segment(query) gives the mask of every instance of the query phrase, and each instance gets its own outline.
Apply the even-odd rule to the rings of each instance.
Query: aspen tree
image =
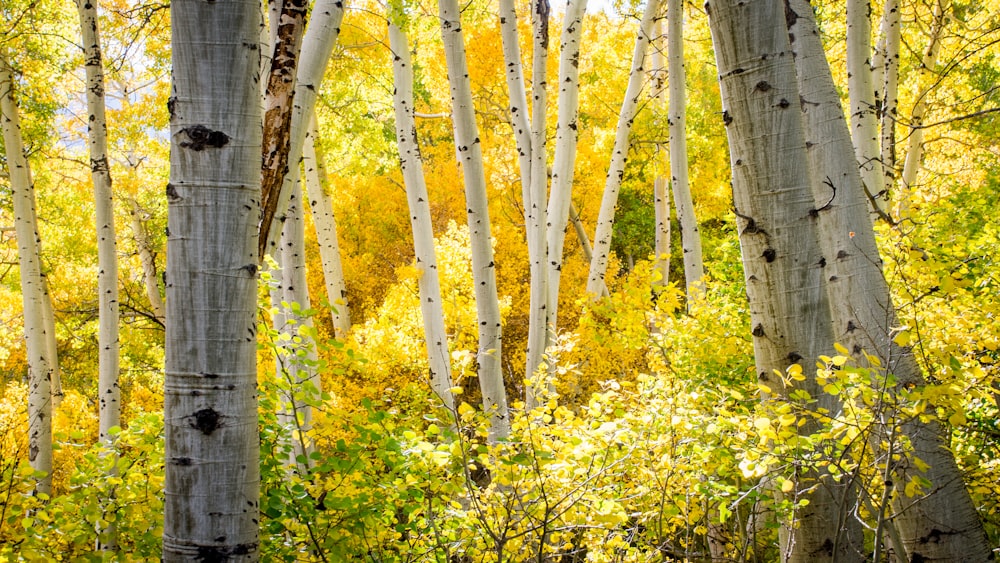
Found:
[[[664,175],[665,171],[658,168],[653,187],[653,200],[655,224],[654,237],[654,269],[661,276],[655,285],[664,286],[669,282],[671,234],[669,179]],[[667,106],[664,94],[667,77],[667,70],[664,65],[663,49],[667,47],[654,43],[651,56],[651,78],[652,84],[650,94],[657,110],[662,112]],[[670,161],[670,152],[664,144],[657,142],[657,167]],[[654,35],[657,40],[664,37],[662,21],[658,18],[654,24]]]
[[[884,215],[887,209],[887,193],[884,186],[880,157],[880,136],[878,130],[878,112],[873,81],[871,38],[871,0],[848,0],[846,8],[847,18],[847,58],[850,117],[854,150],[864,185],[874,210]]]
[[[617,121],[615,140],[604,189],[593,245],[593,253],[588,276],[587,293],[596,298],[607,294],[605,275],[611,251],[611,240],[616,206],[630,144],[629,138],[634,118],[636,114],[644,76],[644,67],[655,18],[659,12],[660,0],[648,0],[641,20],[633,54],[628,83]]]
[[[44,314],[44,301],[49,299],[40,264],[40,239],[38,233],[34,187],[28,162],[25,156],[18,106],[15,99],[13,71],[6,58],[0,55],[0,124],[12,194],[15,228],[18,244],[18,259],[23,304],[24,332],[28,364],[28,418],[29,448],[28,457],[32,468],[43,475],[36,480],[35,494],[50,494],[52,476],[52,406],[51,381],[54,359],[50,355],[46,342],[47,335]]]
[[[169,102],[171,145],[170,182],[167,187],[168,219],[167,321],[165,347],[164,423],[166,436],[165,455],[163,558],[167,562],[196,560],[253,561],[259,559],[259,443],[256,406],[256,302],[261,154],[260,52],[259,41],[262,18],[259,3],[244,0],[176,0],[171,3],[173,86]]]
[[[416,129],[413,100],[413,72],[407,36],[396,22],[390,20],[389,27],[390,48],[393,54],[393,72],[395,91],[393,98],[396,121],[396,133],[400,162],[406,189],[413,239],[416,266],[420,271],[418,282],[419,297],[424,329],[424,338],[430,370],[430,384],[435,393],[449,410],[455,410],[447,335],[445,325],[430,209]]]
[[[501,356],[502,330],[498,299],[485,174],[483,166],[482,151],[475,117],[458,0],[439,0],[439,15],[451,97],[453,127],[457,158],[461,166],[465,188],[467,216],[472,250],[472,261],[478,321],[479,347],[477,355],[478,373],[485,411],[491,416],[490,440],[504,439],[510,432],[507,402],[501,368]]]

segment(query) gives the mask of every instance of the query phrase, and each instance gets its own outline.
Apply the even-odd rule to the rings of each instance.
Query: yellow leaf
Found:
[[[790,493],[794,488],[794,482],[787,479],[783,479],[781,484],[781,488],[782,492],[786,493]]]
[[[949,417],[949,423],[953,426],[961,426],[966,425],[967,419],[964,413],[960,411],[957,411]]]

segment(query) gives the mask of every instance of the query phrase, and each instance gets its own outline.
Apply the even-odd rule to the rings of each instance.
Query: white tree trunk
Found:
[[[911,350],[901,348],[892,341],[893,327],[897,326],[896,314],[883,273],[860,176],[854,170],[849,137],[844,121],[840,101],[826,59],[810,6],[802,0],[791,0],[788,13],[797,14],[798,24],[789,28],[796,40],[793,44],[806,127],[817,221],[823,246],[828,291],[837,341],[851,349],[860,365],[866,364],[862,351],[876,355],[885,368],[896,376],[903,386],[922,385],[925,381]],[[937,423],[925,424],[916,419],[905,423],[903,429],[917,457],[931,466],[925,473],[902,462],[892,469],[894,482],[905,484],[914,473],[933,483],[932,495],[909,499],[897,493],[894,506],[897,511],[892,537],[901,537],[905,561],[987,561],[989,549],[985,534],[953,458],[946,448],[946,437]],[[939,527],[947,522],[948,530],[942,535]],[[885,433],[878,433],[876,443],[885,439]]]
[[[480,141],[476,124],[466,55],[457,0],[439,0],[439,13],[452,102],[452,116],[457,157],[461,165],[465,187],[467,214],[472,250],[473,279],[475,283],[479,338],[478,372],[485,410],[491,417],[490,440],[505,438],[509,433],[508,407],[501,369],[501,343],[502,331],[496,282],[486,184]]]
[[[871,0],[847,0],[847,57],[849,102],[853,144],[856,158],[869,199],[875,210],[884,215],[887,208],[887,194],[883,182],[883,173],[880,160],[880,136],[878,130],[878,108],[876,101],[871,58]]]
[[[685,287],[689,299],[699,298],[704,292],[704,272],[702,248],[699,228],[694,209],[688,173],[688,156],[686,142],[686,77],[683,53],[683,8],[681,0],[667,0],[667,20],[669,107],[668,121],[669,133],[671,184],[673,190],[674,202],[680,230],[685,277]]]
[[[527,217],[526,226],[530,266],[529,330],[526,354],[526,408],[531,409],[538,405],[537,385],[544,382],[533,380],[539,371],[548,342],[548,250],[546,236],[546,213],[548,194],[546,135],[547,91],[546,71],[548,55],[549,15],[550,9],[548,0],[532,0],[533,55],[532,70],[531,174],[529,199],[524,202]],[[554,392],[554,384],[543,375],[548,392]]]
[[[823,393],[812,369],[820,354],[829,352],[834,341],[823,267],[824,262],[812,213],[814,209],[796,79],[785,23],[785,6],[778,0],[735,1],[714,1],[706,6],[717,59],[733,177],[734,204],[739,226],[758,379],[774,391],[778,401],[792,392],[773,371],[784,372],[792,364],[801,364],[806,379],[793,384],[818,399],[816,406],[836,413],[836,401]],[[851,514],[835,482],[822,481],[820,472],[802,472],[795,477],[794,499],[808,499],[810,504],[793,512],[791,522],[783,522],[781,537],[782,560],[798,562],[859,560],[841,525]],[[814,424],[808,424],[801,430],[807,433],[817,430]]]
[[[165,324],[165,308],[159,288],[159,283],[153,251],[145,226],[145,222],[148,217],[148,213],[142,209],[135,199],[130,199],[131,230],[142,267],[144,283],[146,291],[154,317],[161,325]]]
[[[395,23],[389,22],[390,47],[393,53],[394,99],[397,144],[406,190],[412,230],[416,266],[421,272],[418,282],[420,302],[424,328],[424,337],[430,372],[430,385],[447,409],[454,411],[455,406],[450,365],[450,356],[444,318],[429,201],[423,171],[414,115],[413,94],[413,73],[407,37]]]
[[[108,157],[104,95],[104,82],[96,0],[76,0],[81,23],[87,81],[87,96],[91,175],[94,188],[98,247],[99,351],[99,428],[101,442],[113,440],[109,430],[121,425],[120,391],[118,381],[119,370],[118,305],[117,255],[112,182]]]
[[[6,59],[0,56],[0,127],[3,135],[18,245],[18,251],[23,307],[23,319],[29,382],[28,404],[29,460],[32,468],[46,475],[36,480],[35,493],[51,494],[52,450],[52,407],[51,386],[52,362],[46,344],[46,333],[43,309],[46,296],[40,262],[40,243],[38,233],[34,189],[28,162],[25,157],[18,110],[14,95],[13,73]]]
[[[330,197],[324,188],[326,173],[323,161],[317,153],[315,145],[316,133],[315,115],[311,118],[304,146],[303,165],[308,196],[319,248],[327,297],[330,304],[335,337],[342,339],[346,337],[351,328],[350,312],[342,265],[336,221]]]
[[[669,167],[665,170],[659,167],[670,162],[670,152],[667,145],[657,142],[656,168],[657,172],[653,187],[653,202],[655,223],[654,238],[654,270],[660,274],[660,279],[654,282],[654,286],[664,286],[669,282],[671,231],[669,180],[664,174]],[[667,47],[662,44],[663,32],[662,20],[657,19],[654,25],[654,39],[651,56],[651,85],[650,94],[657,112],[664,112],[668,107],[665,93],[667,81],[667,70],[665,66],[663,52]]]
[[[339,34],[344,12],[343,0],[317,0],[309,14],[309,22],[302,40],[302,49],[298,60],[289,133],[289,145],[287,162],[294,166],[301,160],[308,121],[314,113],[315,104],[328,62]],[[281,235],[280,217],[286,212],[292,187],[291,179],[285,174],[280,189],[276,195],[273,215],[274,219],[266,230],[262,227],[260,247],[264,250],[261,254],[274,250]]]
[[[546,236],[548,253],[548,268],[547,325],[554,336],[557,325],[558,301],[565,235],[572,202],[571,196],[577,145],[577,120],[579,101],[579,71],[580,39],[588,0],[567,0],[560,42],[560,55],[557,86],[558,90],[558,111],[552,174],[552,182],[546,215],[548,220]]]
[[[647,4],[639,26],[628,83],[616,126],[616,135],[597,224],[592,258],[588,276],[587,293],[596,298],[606,294],[605,276],[609,259],[615,211],[628,151],[630,146],[629,137],[639,100],[645,73],[644,68],[646,56],[652,33],[654,19],[659,12],[660,0],[647,0]]]
[[[895,131],[898,114],[898,84],[901,40],[900,13],[897,0],[886,0],[880,30],[882,47],[877,54],[878,61],[882,64],[876,64],[875,75],[878,79],[876,86],[880,91],[881,108],[880,117],[880,143],[881,165],[883,172],[883,187],[891,199],[896,178]]]
[[[163,561],[222,560],[258,560],[259,448],[256,405],[256,296],[258,261],[257,243],[261,171],[261,111],[259,83],[261,10],[258,3],[245,0],[218,0],[208,3],[191,0],[174,0],[171,5],[173,62],[173,91],[169,103],[171,118],[171,178],[167,188],[168,216],[167,328],[165,346],[166,373],[164,394],[166,454]]]
[[[898,218],[908,218],[918,173],[921,166],[923,154],[923,120],[927,107],[926,100],[932,86],[932,71],[936,67],[938,54],[941,46],[941,36],[947,20],[947,12],[950,7],[950,0],[936,0],[934,7],[934,20],[931,25],[928,47],[923,54],[918,79],[916,85],[916,101],[910,115],[909,123],[910,133],[907,143],[907,149],[901,179],[901,193],[899,199]]]

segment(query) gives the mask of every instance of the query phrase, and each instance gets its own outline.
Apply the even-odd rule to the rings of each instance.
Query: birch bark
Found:
[[[258,560],[259,452],[256,405],[256,320],[257,250],[261,172],[261,109],[259,84],[261,7],[250,0],[219,0],[207,3],[194,0],[174,0],[171,5],[173,61],[173,91],[169,102],[171,130],[171,179],[167,187],[168,217],[167,328],[165,346],[166,373],[164,395],[166,464],[163,561],[221,560]]]
[[[884,215],[887,209],[887,193],[884,186],[880,157],[880,136],[878,130],[878,112],[873,81],[871,54],[871,4],[869,0],[847,0],[847,59],[850,114],[854,151],[864,185],[875,211]]]
[[[634,50],[628,84],[618,118],[615,141],[606,181],[593,244],[593,255],[588,276],[587,293],[596,298],[607,294],[605,277],[610,254],[611,239],[616,206],[630,144],[629,137],[639,101],[644,75],[645,60],[652,33],[654,19],[659,11],[660,0],[648,0],[641,20]]]
[[[774,375],[774,370],[784,373],[793,363],[803,366],[804,381],[791,383],[818,399],[813,408],[836,412],[836,401],[822,392],[811,369],[820,354],[833,347],[832,326],[823,270],[824,262],[813,218],[813,202],[795,71],[784,21],[785,7],[779,0],[714,1],[706,6],[719,69],[725,122],[730,145],[735,211],[738,219],[758,378],[775,392],[775,401],[784,400],[793,389]],[[810,501],[783,523],[780,535],[782,561],[797,562],[861,560],[841,524],[851,511],[844,503],[843,487],[814,471],[802,471],[795,478],[794,499]],[[807,434],[817,430],[815,422],[800,429]]]
[[[38,233],[34,190],[29,164],[25,156],[18,108],[15,98],[13,72],[6,58],[0,55],[0,127],[3,137],[8,173],[11,185],[23,304],[24,332],[28,363],[28,407],[29,459],[32,469],[44,473],[35,483],[35,493],[51,494],[52,452],[52,407],[51,384],[53,360],[49,355],[43,308],[47,296],[40,266],[40,241]]]
[[[658,142],[656,159],[658,173],[654,179],[653,200],[655,222],[654,243],[654,270],[660,273],[660,279],[653,284],[656,286],[664,286],[669,282],[671,230],[669,181],[659,167],[670,162],[670,152],[667,147],[672,145],[665,145]],[[658,40],[653,44],[651,56],[651,86],[650,95],[657,111],[662,112],[669,107],[664,94],[668,78],[662,51],[668,47]],[[662,20],[658,19],[654,24],[654,40],[664,38]]]
[[[413,94],[413,73],[407,37],[396,23],[390,22],[389,27],[390,47],[393,53],[393,70],[395,90],[394,105],[396,120],[396,135],[401,167],[405,183],[412,230],[416,265],[421,274],[418,280],[419,296],[424,328],[424,338],[430,370],[430,382],[433,390],[449,410],[454,411],[455,405],[452,387],[449,350],[443,310],[429,201],[423,171],[414,115]]]
[[[883,38],[883,44],[878,57],[881,63],[876,75],[882,79],[875,85],[881,89],[880,142],[881,165],[883,172],[883,186],[890,198],[895,183],[896,171],[895,131],[898,114],[898,86],[901,38],[899,5],[897,0],[886,0],[880,31]]]
[[[478,373],[485,411],[491,416],[490,440],[496,440],[509,435],[509,423],[507,401],[501,370],[501,346],[502,330],[497,292],[486,184],[480,141],[476,124],[466,55],[457,0],[439,0],[439,12],[452,104],[452,116],[457,158],[461,165],[465,187],[467,214],[472,250],[473,277],[475,285],[479,336]]]
[[[881,363],[904,387],[926,383],[911,350],[897,346],[891,338],[898,319],[884,277],[859,173],[854,173],[849,134],[845,128],[840,100],[828,66],[810,5],[802,0],[789,1],[789,32],[797,39],[792,43],[807,134],[807,142],[819,231],[826,259],[825,272],[837,341],[851,349],[860,365],[867,365],[863,351],[878,357]],[[902,432],[909,440],[915,456],[931,466],[924,472],[901,460],[892,466],[893,482],[906,484],[914,474],[933,483],[933,494],[911,499],[896,492],[894,506],[897,516],[888,524],[895,528],[891,536],[901,538],[906,561],[949,560],[986,561],[990,554],[986,536],[954,460],[946,446],[947,440],[939,423],[904,422]],[[891,428],[879,432],[878,440],[883,441]],[[949,530],[938,538],[945,521]],[[884,388],[884,379],[874,382]]]
[[[319,247],[327,298],[330,305],[335,337],[344,339],[351,328],[350,311],[342,265],[336,221],[330,197],[324,188],[325,166],[315,148],[316,130],[315,115],[311,118],[304,143],[303,164],[307,192]]]

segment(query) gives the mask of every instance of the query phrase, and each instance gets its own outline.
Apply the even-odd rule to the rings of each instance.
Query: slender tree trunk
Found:
[[[52,399],[53,408],[58,408],[64,395],[61,380],[61,370],[58,358],[58,344],[56,328],[55,310],[46,272],[42,271],[42,278],[43,297],[42,301],[43,311],[43,319],[45,330],[45,336],[46,354],[49,359],[51,374],[51,383],[50,388]]]
[[[655,256],[653,269],[661,275],[658,281],[654,282],[654,286],[666,286],[669,280],[671,236],[670,188],[668,180],[660,166],[664,165],[665,170],[669,170],[670,153],[666,145],[657,142],[657,174],[654,179],[653,200],[655,223],[654,242]],[[659,39],[664,38],[662,20],[658,18],[654,24],[654,36],[657,41],[653,44],[651,56],[651,85],[650,95],[657,111],[662,112],[668,108],[664,93],[667,82],[667,70],[664,65],[663,50],[667,48]]]
[[[594,241],[594,249],[588,277],[587,292],[596,298],[606,294],[605,276],[610,255],[611,240],[616,206],[630,144],[629,137],[639,101],[644,75],[645,60],[652,33],[654,19],[659,12],[660,0],[647,0],[647,4],[640,24],[633,55],[628,84],[618,118],[615,141],[605,185]]]
[[[569,210],[569,219],[572,223],[582,251],[584,260],[589,263],[592,259],[593,255],[593,251],[584,226],[578,211],[573,203],[570,203]]]
[[[117,253],[112,185],[107,148],[103,68],[97,16],[96,0],[78,0],[85,55],[87,82],[87,95],[91,172],[94,188],[98,240],[99,348],[99,375],[100,437],[103,443],[112,440],[110,429],[121,424],[120,392],[118,381],[119,362]]]
[[[897,346],[891,339],[893,328],[899,324],[882,268],[859,174],[854,172],[849,137],[845,127],[840,100],[828,67],[810,6],[802,0],[791,0],[789,14],[794,14],[798,24],[789,29],[796,38],[793,44],[808,138],[809,153],[818,226],[826,260],[825,271],[837,341],[851,349],[860,365],[867,365],[863,352],[875,355],[903,387],[926,384],[911,350]],[[890,462],[892,481],[904,485],[915,474],[932,482],[931,494],[912,499],[897,493],[894,504],[897,514],[889,524],[899,531],[890,535],[901,537],[906,561],[986,561],[989,556],[989,544],[955,461],[946,447],[947,439],[939,423],[922,423],[917,419],[903,423],[901,430],[910,441],[914,455],[930,466],[924,473],[904,461]],[[884,379],[875,384],[885,387]],[[894,452],[883,452],[891,458]]]
[[[169,102],[171,118],[171,178],[167,188],[168,210],[168,246],[165,408],[166,463],[163,561],[211,560],[216,561],[255,560],[259,559],[259,443],[256,406],[256,305],[259,206],[261,174],[261,111],[259,82],[261,9],[258,3],[245,0],[218,0],[208,3],[191,0],[172,1],[173,92]]]
[[[865,188],[875,211],[884,215],[887,209],[887,194],[883,182],[883,173],[881,168],[878,123],[878,108],[876,101],[871,58],[871,0],[847,0],[847,59],[850,114],[854,150]]]
[[[259,254],[262,260],[268,249],[268,237],[272,229],[271,225],[278,219],[278,203],[285,178],[291,167],[298,167],[298,160],[289,160],[291,139],[292,105],[296,88],[296,71],[306,23],[308,0],[279,0],[271,6],[280,6],[280,10],[271,21],[271,28],[275,31],[271,50],[272,54],[264,101],[264,124],[262,157],[261,234],[259,245]]]
[[[165,325],[165,308],[159,288],[159,282],[153,250],[146,230],[145,223],[149,213],[142,209],[136,200],[130,198],[131,229],[142,267],[145,289],[154,316],[158,322]]]
[[[454,410],[455,406],[453,392],[447,334],[445,325],[429,201],[422,166],[422,162],[416,130],[413,100],[413,74],[408,39],[397,24],[390,22],[389,27],[390,46],[393,52],[394,98],[397,143],[407,196],[412,230],[416,265],[421,272],[418,283],[425,342],[430,371],[430,382],[433,390],[449,410]]]
[[[508,407],[501,369],[501,343],[502,331],[496,283],[485,176],[480,143],[475,117],[465,49],[457,0],[439,0],[439,11],[452,103],[452,115],[457,156],[461,165],[465,187],[467,214],[472,250],[473,279],[475,284],[479,337],[479,348],[477,356],[480,383],[485,411],[491,416],[490,440],[505,438],[509,433]]]
[[[331,200],[324,187],[324,181],[326,177],[325,166],[315,148],[316,130],[316,123],[314,115],[310,121],[304,146],[303,163],[307,192],[319,247],[327,298],[330,304],[335,337],[344,339],[351,328],[350,313],[338,239],[337,226]]]
[[[932,22],[928,46],[922,57],[918,80],[916,84],[917,98],[910,115],[909,125],[910,133],[907,143],[907,149],[901,179],[901,193],[898,201],[899,205],[898,217],[902,219],[909,217],[917,176],[922,163],[923,151],[923,121],[927,106],[926,100],[932,86],[931,82],[941,44],[941,36],[948,18],[947,13],[950,8],[950,0],[936,0],[934,6],[934,21]]]
[[[32,469],[45,474],[36,481],[35,494],[51,494],[52,452],[52,408],[51,381],[53,360],[46,345],[46,332],[44,318],[44,301],[47,297],[40,266],[40,240],[38,234],[34,188],[28,161],[25,156],[18,109],[15,99],[13,72],[6,58],[0,55],[0,127],[3,135],[7,168],[11,187],[17,240],[23,307],[23,322],[28,364],[28,409],[29,459]]]
[[[578,132],[577,120],[579,101],[579,70],[580,40],[587,0],[567,0],[560,42],[560,55],[557,86],[558,90],[558,111],[553,162],[551,191],[546,214],[548,221],[546,236],[548,252],[548,277],[547,324],[553,337],[557,327],[559,291],[565,236],[572,200],[571,195],[574,173]],[[585,231],[581,243],[587,239]]]
[[[814,210],[795,72],[784,22],[785,6],[778,0],[714,1],[706,5],[717,59],[733,177],[735,211],[738,218],[758,379],[776,393],[775,400],[783,401],[796,386],[818,399],[814,408],[836,413],[837,400],[823,394],[812,369],[819,355],[832,349],[833,335],[823,267],[824,262],[812,214]],[[793,562],[839,561],[861,560],[840,525],[850,511],[844,497],[846,486],[836,483],[816,471],[804,471],[795,476],[794,500],[809,500],[809,504],[794,511],[791,522],[783,522],[781,537],[782,560]],[[803,367],[804,379],[787,387],[773,371],[785,372],[793,363]],[[817,430],[815,422],[800,429],[807,434]]]
[[[879,64],[876,68],[876,76],[881,79],[875,84],[880,90],[881,109],[880,116],[880,143],[881,165],[883,172],[883,186],[891,199],[896,176],[895,128],[898,115],[898,84],[901,40],[900,13],[897,0],[886,0],[880,30],[883,45],[878,54]]]
[[[339,35],[344,9],[342,0],[317,0],[309,14],[309,24],[302,39],[302,47],[296,68],[290,123],[288,128],[289,136],[287,163],[294,166],[301,160],[308,121],[314,113],[315,104],[330,56]],[[273,205],[273,210],[268,211],[272,217],[268,228],[262,222],[259,250],[261,256],[275,248],[281,235],[280,218],[286,211],[293,184],[288,175],[284,174],[280,189],[268,205]]]
[[[670,140],[671,178],[676,212],[680,230],[685,277],[685,287],[689,299],[699,298],[704,292],[704,268],[700,232],[694,209],[688,173],[688,156],[686,142],[686,77],[683,53],[683,8],[681,0],[667,0],[668,44],[669,115],[668,119]]]

